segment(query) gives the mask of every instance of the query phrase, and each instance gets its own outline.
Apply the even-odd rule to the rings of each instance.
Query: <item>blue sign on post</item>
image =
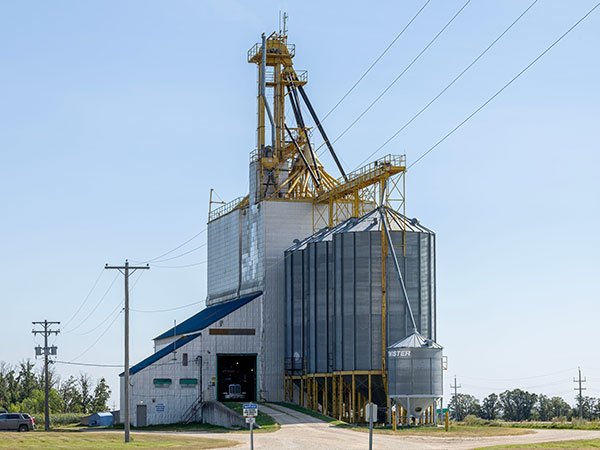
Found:
[[[243,407],[243,415],[246,417],[253,417],[258,415],[258,405],[256,404],[244,404]]]

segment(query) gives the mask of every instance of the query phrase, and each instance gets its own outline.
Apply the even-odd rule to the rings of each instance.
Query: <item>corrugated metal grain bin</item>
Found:
[[[352,218],[330,229],[321,230],[289,249],[286,254],[286,359],[293,362],[295,370],[304,370],[305,363],[307,373],[324,373],[334,371],[380,370],[382,361],[381,306],[382,302],[381,275],[381,225],[378,211],[373,211],[360,218]],[[435,340],[435,234],[419,224],[417,220],[405,220],[395,211],[387,209],[394,245],[400,245],[405,235],[407,252],[399,252],[400,264],[419,331],[429,339]],[[387,315],[386,342],[394,342],[407,335],[412,328],[406,312],[406,306],[390,254],[386,260]],[[403,225],[407,233],[401,233]]]
[[[388,378],[388,388],[389,396],[398,400],[407,411],[414,417],[420,417],[428,406],[432,405],[434,400],[441,397],[443,392],[443,347],[415,332],[398,342],[388,347],[387,352]]]

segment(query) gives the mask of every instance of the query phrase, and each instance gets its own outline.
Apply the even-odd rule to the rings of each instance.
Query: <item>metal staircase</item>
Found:
[[[201,393],[187,409],[183,414],[181,422],[185,424],[190,423],[197,413],[202,410],[205,403],[203,400],[202,394]]]

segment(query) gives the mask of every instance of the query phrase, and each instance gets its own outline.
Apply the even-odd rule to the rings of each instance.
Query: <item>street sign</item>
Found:
[[[255,417],[246,417],[245,420],[246,423],[251,424],[255,424],[256,422],[256,421]]]
[[[438,414],[449,412],[449,409],[447,408],[439,409],[439,407],[436,411],[437,415]]]
[[[243,407],[243,416],[248,417],[253,417],[258,415],[258,405],[254,404],[244,404]]]

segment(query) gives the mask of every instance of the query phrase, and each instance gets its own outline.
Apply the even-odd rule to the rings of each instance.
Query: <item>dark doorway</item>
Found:
[[[218,401],[256,401],[256,355],[217,355],[217,385],[218,393],[217,397]]]

